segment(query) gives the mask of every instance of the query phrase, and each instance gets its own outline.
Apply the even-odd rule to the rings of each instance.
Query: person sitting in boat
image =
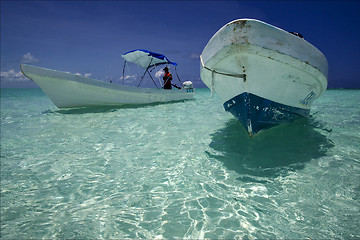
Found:
[[[168,67],[166,67],[163,69],[165,72],[163,77],[164,83],[164,87],[162,88],[167,89],[172,89],[172,83],[171,85],[172,77],[172,76],[170,72],[169,71]]]

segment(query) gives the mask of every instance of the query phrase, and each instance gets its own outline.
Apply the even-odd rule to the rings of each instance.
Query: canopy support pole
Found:
[[[147,70],[148,74],[156,87],[159,89],[159,88],[152,77],[149,71],[148,72]]]
[[[146,70],[141,78],[141,79],[137,87],[139,87],[147,71],[147,68]]]
[[[179,76],[177,72],[176,65],[175,66],[175,71],[178,79],[181,85],[182,85],[182,83]]]
[[[123,84],[124,86],[124,75],[126,63],[126,60],[124,63],[123,70],[123,74],[122,78]]]
[[[148,72],[148,70],[151,64],[153,59],[151,59],[151,60],[143,75],[137,87],[139,87],[142,81],[145,76],[146,72]]]

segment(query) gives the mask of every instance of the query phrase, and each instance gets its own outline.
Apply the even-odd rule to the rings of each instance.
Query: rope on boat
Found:
[[[214,88],[214,84],[215,74],[223,75],[238,78],[242,78],[245,83],[246,79],[246,74],[233,74],[221,72],[217,71],[218,70],[211,69],[205,66],[203,62],[202,56],[200,55],[201,64],[203,68],[209,71],[211,71],[212,75],[211,88],[211,94],[213,94]]]
[[[216,70],[211,69],[205,66],[203,62],[202,56],[200,54],[200,58],[203,69],[204,67],[205,69],[217,74],[233,77],[240,78],[244,78],[242,79],[246,80],[246,74],[232,74],[228,73],[220,72]]]

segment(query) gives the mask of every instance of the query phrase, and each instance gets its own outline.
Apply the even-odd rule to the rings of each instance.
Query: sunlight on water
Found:
[[[53,106],[46,96],[38,89],[1,89],[1,237],[5,239],[54,238],[62,239],[157,238],[239,238],[316,239],[335,238],[344,239],[359,238],[360,185],[358,179],[360,172],[359,148],[360,138],[360,111],[357,106],[360,99],[359,91],[328,91],[314,104],[311,119],[303,119],[267,130],[250,139],[240,123],[224,110],[218,96],[210,97],[210,90],[198,89],[195,100],[175,103],[123,108],[99,108],[60,110]]]

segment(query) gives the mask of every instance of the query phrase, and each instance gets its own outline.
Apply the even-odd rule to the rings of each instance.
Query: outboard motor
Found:
[[[186,89],[187,92],[193,92],[193,83],[190,81],[186,81],[181,85],[183,85],[183,89]]]

